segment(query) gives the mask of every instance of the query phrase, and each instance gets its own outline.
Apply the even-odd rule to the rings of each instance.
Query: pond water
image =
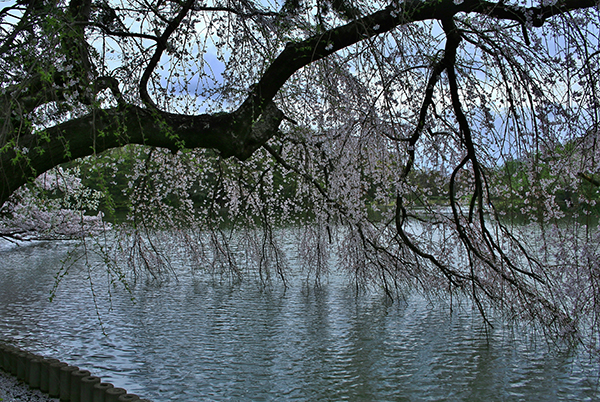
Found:
[[[11,248],[0,252],[0,339],[10,339],[30,351],[54,357],[89,370],[103,379],[154,401],[260,401],[283,400],[314,401],[511,401],[591,401],[600,399],[598,364],[587,358],[548,350],[544,340],[518,327],[498,325],[486,334],[476,312],[465,306],[450,311],[448,306],[432,304],[417,295],[392,303],[377,292],[359,292],[343,278],[333,275],[322,286],[315,287],[300,279],[292,280],[287,290],[275,283],[266,289],[251,279],[238,283],[198,274],[193,276],[183,266],[178,280],[158,286],[147,283],[132,285],[131,294],[121,288],[113,289],[109,298],[107,280],[99,268],[93,269],[94,293],[89,288],[90,271],[82,261],[73,266],[63,280],[53,301],[48,301],[56,273],[71,247],[68,243],[47,243],[34,246]]]

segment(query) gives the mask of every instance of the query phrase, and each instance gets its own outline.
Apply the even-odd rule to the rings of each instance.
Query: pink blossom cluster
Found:
[[[41,175],[30,185],[20,188],[2,208],[2,219],[0,223],[0,236],[9,239],[22,240],[47,239],[80,238],[84,236],[99,234],[110,226],[104,222],[102,212],[98,212],[94,215],[89,215],[88,211],[97,210],[102,193],[83,186],[78,169],[65,169],[58,167]]]

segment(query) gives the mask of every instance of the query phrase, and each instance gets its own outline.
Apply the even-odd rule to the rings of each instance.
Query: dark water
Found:
[[[320,287],[310,286],[301,280],[293,281],[286,291],[276,284],[269,288],[261,287],[252,279],[237,284],[207,276],[187,274],[184,266],[178,280],[161,286],[137,283],[130,294],[119,287],[107,298],[108,280],[101,267],[93,264],[91,272],[82,262],[74,265],[65,277],[53,302],[48,301],[56,273],[69,248],[64,244],[45,245],[0,251],[0,338],[15,340],[21,347],[58,358],[91,371],[105,380],[155,401],[260,401],[283,400],[316,401],[587,401],[600,400],[598,364],[584,357],[548,351],[544,340],[518,328],[499,325],[486,335],[478,315],[467,307],[455,308],[451,315],[447,306],[434,305],[415,295],[404,302],[391,303],[377,293],[358,292],[342,278],[334,276]],[[95,301],[87,278],[91,275],[94,283]]]

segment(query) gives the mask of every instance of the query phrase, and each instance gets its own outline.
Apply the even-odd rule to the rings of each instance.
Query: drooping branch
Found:
[[[484,190],[484,177],[477,156],[470,126],[461,105],[458,82],[455,69],[456,50],[461,40],[461,36],[452,19],[443,20],[443,27],[451,46],[447,46],[448,58],[447,74],[453,109],[460,128],[461,137],[466,149],[466,155],[453,171],[450,179],[449,194],[453,217],[457,232],[468,253],[472,271],[476,260],[488,267],[514,288],[517,293],[524,295],[526,300],[534,294],[527,280],[532,279],[539,283],[544,283],[544,279],[539,275],[533,272],[521,269],[505,254],[500,246],[493,238],[486,225],[483,206]],[[477,208],[478,220],[487,252],[474,242],[475,237],[468,234],[469,229],[462,224],[455,193],[456,189],[457,174],[470,162],[472,168],[475,189],[470,202],[468,222],[472,225],[475,205]],[[557,319],[569,321],[564,313],[547,303],[543,303],[548,312]],[[477,297],[474,286],[473,291],[473,297],[477,302]],[[519,276],[527,278],[524,282]],[[484,290],[478,283],[476,287]],[[499,256],[500,265],[496,260]]]
[[[453,66],[458,44],[455,38],[448,37],[445,47],[443,57],[435,63],[425,89],[425,95],[419,113],[419,117],[412,135],[408,140],[409,144],[408,151],[408,159],[401,175],[402,178],[406,178],[410,172],[413,166],[415,158],[415,147],[420,138],[425,127],[429,109],[433,104],[433,96],[435,87],[440,78],[441,74],[447,69]]]
[[[406,209],[404,206],[402,197],[399,194],[396,198],[395,225],[398,236],[402,244],[407,246],[414,253],[420,257],[431,262],[435,266],[445,275],[449,282],[456,287],[460,288],[464,287],[467,282],[475,278],[470,278],[448,267],[441,262],[433,255],[424,251],[412,242],[404,230],[404,226],[408,216]]]
[[[560,0],[553,4],[549,4],[538,7],[525,7],[514,5],[504,4],[504,2],[495,3],[486,1],[470,0],[463,3],[467,5],[467,9],[460,11],[481,13],[502,20],[512,20],[524,24],[529,24],[535,27],[540,27],[550,18],[554,16],[563,14],[574,10],[594,7],[597,3],[593,0]]]
[[[156,49],[145,70],[141,78],[139,86],[140,96],[143,103],[148,107],[154,109],[158,109],[148,93],[147,85],[151,75],[154,71],[164,51],[167,47],[169,38],[176,30],[182,22],[194,4],[194,0],[188,0],[183,6],[175,18],[169,23],[156,43]]]
[[[466,158],[472,163],[475,185],[475,190],[469,210],[469,222],[473,222],[473,213],[476,202],[478,205],[478,210],[481,215],[483,224],[483,184],[481,176],[481,169],[477,157],[469,123],[463,111],[459,95],[459,89],[455,70],[456,56],[456,51],[462,39],[454,22],[451,18],[443,21],[443,27],[446,34],[448,43],[446,52],[448,66],[447,67],[447,73],[453,110],[459,125],[461,136],[467,151]],[[457,208],[453,204],[453,210],[457,223],[458,221]]]

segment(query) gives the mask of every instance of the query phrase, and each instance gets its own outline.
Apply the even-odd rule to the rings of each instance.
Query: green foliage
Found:
[[[563,163],[558,156],[554,161],[541,158],[526,161],[520,160],[514,160],[508,161],[491,174],[498,183],[495,189],[492,201],[496,209],[502,213],[525,218],[536,216],[539,221],[550,212],[552,206],[558,207],[564,216],[574,217],[600,214],[600,188],[588,180],[581,179],[581,175],[575,179],[570,175],[561,170],[556,171],[552,168],[553,162]],[[569,144],[563,149],[570,149]]]
[[[123,221],[126,215],[130,211],[131,202],[128,196],[127,191],[129,180],[127,176],[127,172],[131,172],[138,156],[139,156],[134,147],[129,146],[121,148],[113,149],[102,154],[86,158],[70,163],[69,166],[76,165],[80,166],[82,181],[85,186],[96,190],[104,194],[99,206],[99,210],[103,212],[106,220],[115,222]]]

